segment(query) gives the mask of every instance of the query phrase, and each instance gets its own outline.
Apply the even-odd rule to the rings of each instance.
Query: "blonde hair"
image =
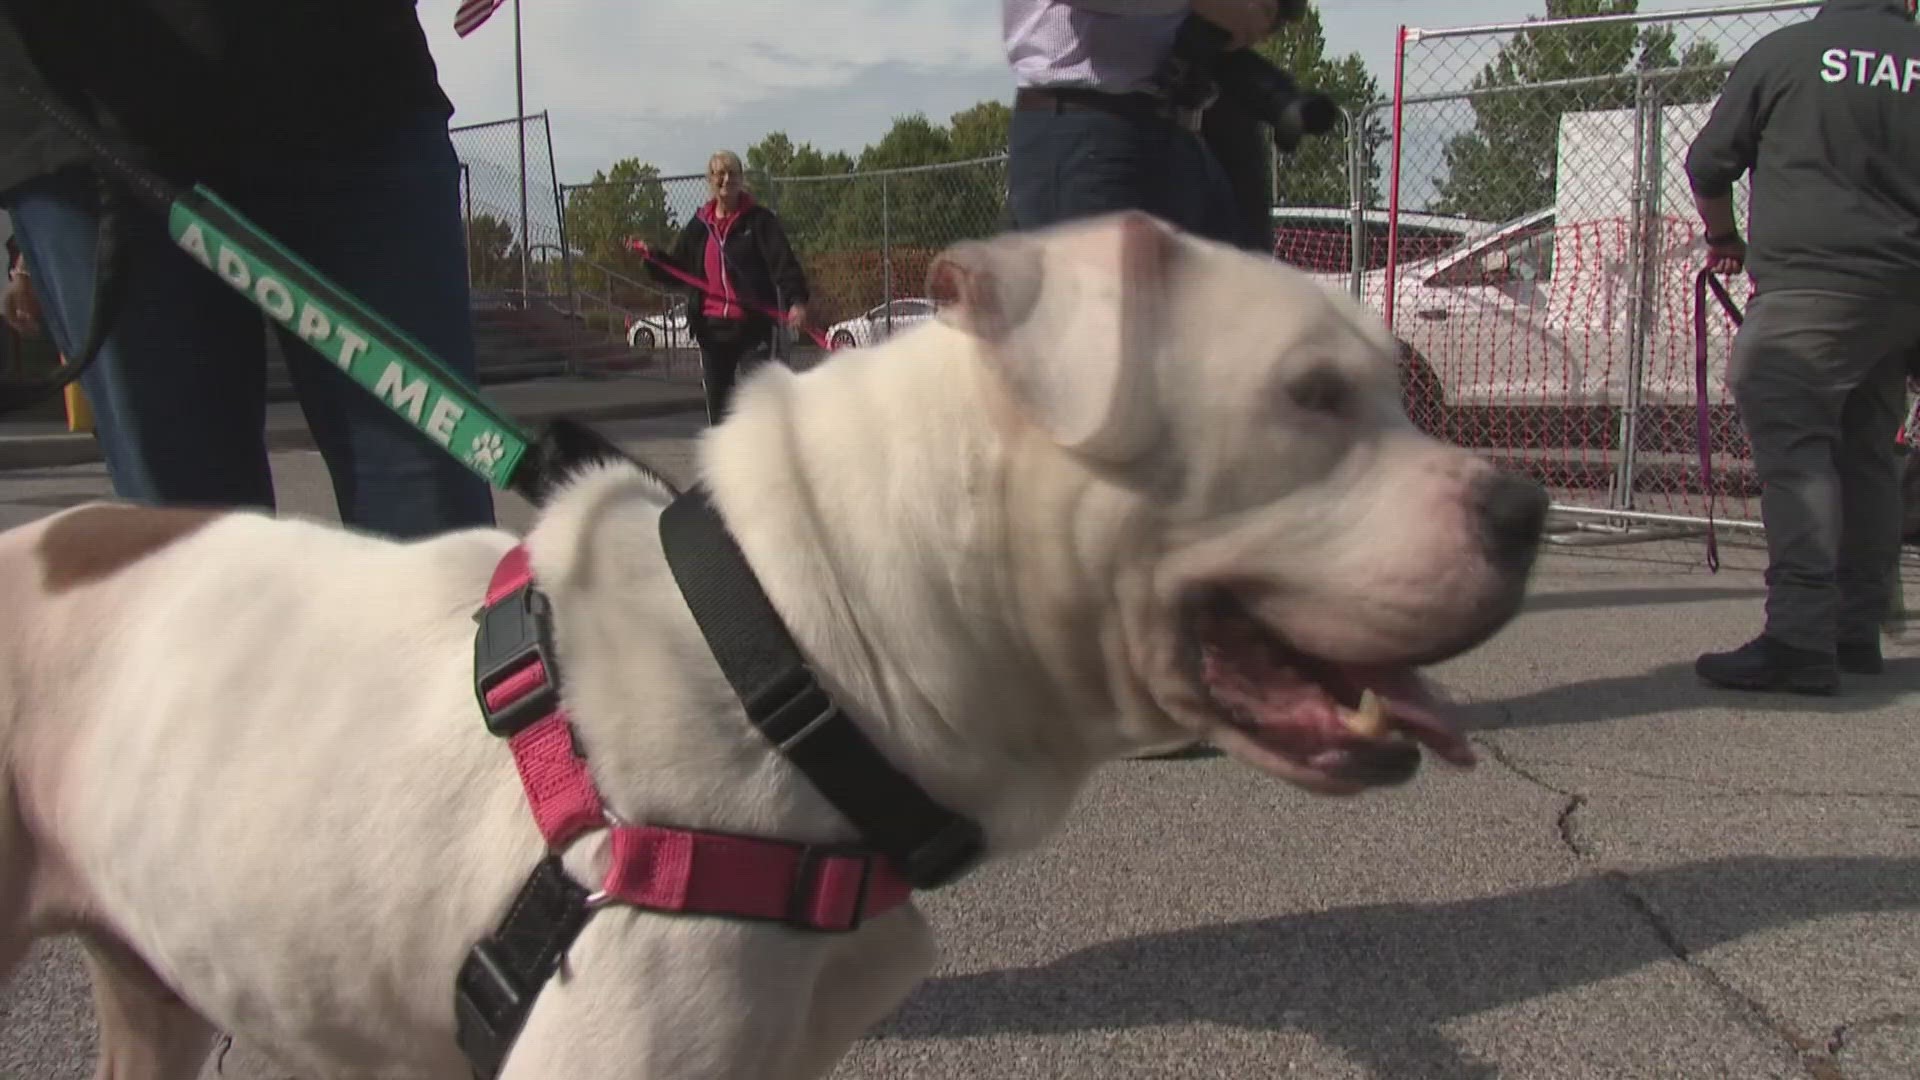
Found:
[[[744,187],[746,179],[746,172],[743,163],[737,154],[729,150],[719,150],[711,155],[707,164],[707,169],[710,175],[716,164],[724,164],[730,166],[732,170],[739,176]]]

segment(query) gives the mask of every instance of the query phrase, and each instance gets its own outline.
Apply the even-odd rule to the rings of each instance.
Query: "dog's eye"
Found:
[[[1309,411],[1337,417],[1345,416],[1350,412],[1352,401],[1352,388],[1346,379],[1331,370],[1321,368],[1312,371],[1289,384],[1289,396],[1298,407]]]

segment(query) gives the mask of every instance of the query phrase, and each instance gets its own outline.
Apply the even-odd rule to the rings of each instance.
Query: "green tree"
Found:
[[[1000,161],[978,162],[1004,153],[1010,112],[1003,102],[983,101],[952,115],[944,126],[917,112],[897,117],[882,137],[855,156],[796,143],[784,132],[773,132],[748,148],[744,158],[750,175],[780,215],[815,287],[816,313],[826,322],[865,310],[889,295],[918,293],[931,252],[946,244],[992,231],[1004,204],[1005,172]]]
[[[1365,198],[1369,205],[1379,204],[1381,171],[1376,152],[1391,136],[1383,111],[1364,112],[1382,96],[1376,79],[1368,73],[1364,59],[1356,52],[1337,59],[1328,57],[1323,26],[1317,9],[1310,5],[1305,16],[1257,44],[1254,50],[1291,75],[1301,89],[1323,92],[1340,104],[1350,116],[1363,118]],[[1336,206],[1348,204],[1351,192],[1348,135],[1343,122],[1328,134],[1307,137],[1293,153],[1281,157],[1275,174],[1279,200],[1285,205]]]
[[[1627,109],[1635,105],[1637,74],[1712,67],[1718,63],[1717,49],[1701,42],[1676,58],[1677,38],[1672,28],[1612,23],[1542,28],[1518,32],[1473,80],[1474,99],[1475,129],[1451,139],[1445,150],[1446,176],[1440,181],[1434,210],[1501,222],[1555,204],[1558,137],[1561,116],[1566,112]],[[1710,100],[1725,74],[1695,71],[1688,74],[1648,76],[1647,88],[1664,105]],[[1637,13],[1639,0],[1545,0],[1550,20]],[[1585,80],[1569,86],[1536,85],[1568,80]]]
[[[596,171],[590,183],[572,190],[565,209],[568,244],[590,261],[634,276],[641,270],[641,260],[627,249],[628,238],[642,238],[651,245],[666,246],[674,241],[680,224],[670,209],[657,167],[626,157],[604,172]]]
[[[990,231],[1004,199],[1004,168],[997,163],[963,164],[1004,152],[1008,111],[1003,104],[989,100],[955,114],[947,125],[936,124],[921,112],[897,116],[887,132],[853,159],[843,154],[819,155],[806,145],[794,149],[783,134],[756,144],[756,160],[776,170],[787,157],[787,172],[770,181],[779,193],[779,210],[790,231],[816,240],[815,249],[860,249],[945,243]],[[833,175],[831,182],[813,179]]]
[[[755,188],[780,216],[794,247],[804,260],[808,253],[822,248],[832,240],[830,229],[837,216],[837,207],[845,193],[845,182],[821,178],[841,176],[854,171],[854,160],[844,152],[825,153],[807,142],[796,146],[787,134],[776,130],[748,148],[743,158]]]
[[[500,288],[511,280],[517,281],[517,263],[519,252],[512,227],[505,219],[490,213],[482,212],[474,215],[469,226],[467,236],[469,267],[473,286],[477,288]]]
[[[949,132],[952,151],[958,159],[974,159],[1004,154],[1007,150],[1011,111],[1007,104],[998,100],[986,100],[954,114],[950,119]]]

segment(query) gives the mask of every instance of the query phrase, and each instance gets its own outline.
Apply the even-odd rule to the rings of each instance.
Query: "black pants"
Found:
[[[1796,648],[1830,651],[1838,644],[1873,644],[1897,590],[1902,508],[1902,464],[1895,436],[1903,419],[1906,361],[1920,343],[1920,300],[1867,298],[1813,290],[1781,288],[1756,295],[1736,337],[1728,378],[1751,441],[1755,467],[1763,486],[1761,509],[1768,547],[1766,633]]]
[[[703,390],[710,424],[719,424],[728,411],[733,393],[742,375],[772,357],[774,323],[764,319],[727,320],[707,319],[700,336]]]

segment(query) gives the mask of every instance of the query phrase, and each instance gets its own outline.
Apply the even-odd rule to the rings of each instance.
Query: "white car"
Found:
[[[929,298],[911,297],[884,303],[860,315],[834,324],[827,329],[826,336],[833,349],[868,347],[934,317],[937,303]]]
[[[1646,265],[1659,275],[1646,291],[1651,309],[1640,313],[1647,331],[1645,355],[1633,356],[1635,312],[1628,222],[1608,220],[1558,224],[1550,207],[1468,239],[1442,254],[1402,265],[1394,276],[1394,330],[1449,406],[1504,408],[1620,407],[1627,404],[1631,370],[1640,364],[1641,405],[1675,408],[1693,404],[1692,285],[1706,254],[1696,228],[1680,220],[1663,221],[1654,229],[1662,248]],[[1724,373],[1730,335],[1726,321],[1713,313],[1709,341],[1710,401],[1725,405]],[[1364,273],[1362,301],[1378,312],[1385,307],[1386,272]],[[1744,308],[1750,288],[1742,275],[1726,282],[1735,300]],[[1315,274],[1327,289],[1350,288],[1346,274]]]
[[[687,324],[686,313],[686,300],[678,300],[666,313],[637,317],[628,317],[627,342],[634,351],[650,352],[656,349],[678,350],[694,348],[695,342]]]
[[[1271,212],[1275,258],[1310,272],[1347,273],[1352,263],[1353,211],[1347,206],[1274,207]],[[1496,224],[1469,218],[1402,211],[1398,216],[1399,260],[1404,265],[1439,255],[1466,241],[1492,230]],[[1361,219],[1368,236],[1364,270],[1383,269],[1389,249],[1389,229],[1392,219],[1387,209],[1366,209]]]

